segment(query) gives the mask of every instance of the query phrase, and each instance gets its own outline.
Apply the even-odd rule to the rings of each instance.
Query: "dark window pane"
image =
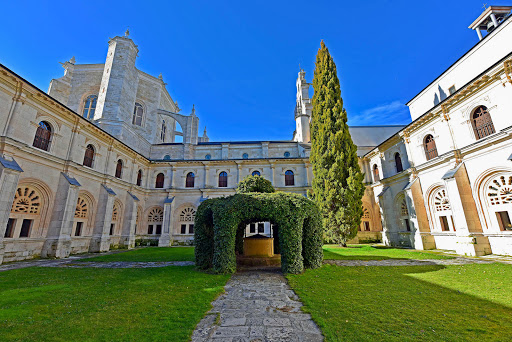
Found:
[[[264,228],[264,223],[258,223],[258,233],[264,233],[265,229]]]
[[[496,212],[496,214],[500,228],[503,231],[508,231],[512,230],[512,225],[510,217],[507,211],[504,211],[500,212]]]
[[[182,224],[181,227],[181,234],[186,234],[186,228],[187,228],[186,224]]]
[[[439,217],[440,219],[441,227],[443,231],[447,231],[451,230],[449,228],[448,220],[446,216],[441,216]]]
[[[22,223],[22,225],[19,237],[29,237],[30,231],[33,221],[33,220],[28,219],[24,219]]]
[[[250,226],[250,233],[255,233],[256,231],[256,227],[255,223],[251,223]]]
[[[75,232],[75,236],[81,236],[83,224],[83,222],[77,222],[76,225]]]
[[[294,184],[294,175],[293,171],[289,170],[285,172],[285,186],[293,186]]]
[[[162,229],[162,225],[156,225],[156,232],[154,233],[158,234],[161,234]]]
[[[148,234],[153,234],[153,225],[148,225]]]
[[[4,236],[6,238],[12,238],[13,236],[16,220],[17,219],[9,218]]]
[[[189,234],[193,234],[194,232],[194,224],[190,224],[189,227]]]
[[[407,231],[411,231],[409,219],[404,219],[405,225],[406,225],[406,229]]]
[[[111,224],[110,228],[109,235],[113,235],[114,231],[115,224]]]

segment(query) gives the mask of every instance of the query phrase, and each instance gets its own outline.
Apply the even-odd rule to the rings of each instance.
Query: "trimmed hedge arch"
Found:
[[[227,197],[210,199],[203,202],[198,208],[195,218],[194,233],[196,266],[201,269],[211,269],[216,273],[234,273],[236,269],[236,256],[235,249],[241,252],[244,231],[246,224],[257,221],[269,221],[278,227],[279,232],[278,236],[281,255],[281,266],[284,273],[301,273],[305,268],[315,268],[320,267],[323,259],[322,240],[323,231],[320,211],[314,202],[298,194],[282,193],[247,193],[237,194]]]

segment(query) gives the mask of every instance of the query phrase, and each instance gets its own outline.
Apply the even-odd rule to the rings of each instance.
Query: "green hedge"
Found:
[[[305,268],[318,268],[323,261],[322,238],[323,231],[321,217],[318,208],[314,202],[299,194],[280,193],[259,193],[237,194],[227,197],[206,200],[198,207],[194,224],[196,266],[202,269],[211,269],[216,273],[234,273],[236,269],[236,250],[240,251],[243,234],[246,225],[252,222],[269,221],[278,227],[278,243],[281,254],[282,271],[286,273],[301,273]]]
[[[235,192],[239,194],[244,193],[274,193],[275,190],[271,182],[263,177],[259,176],[247,176],[241,181],[239,183]]]

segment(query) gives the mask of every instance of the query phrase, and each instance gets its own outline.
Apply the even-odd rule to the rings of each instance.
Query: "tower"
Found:
[[[469,28],[475,30],[480,40],[482,40],[484,36],[483,37],[482,31],[484,31],[488,34],[498,27],[501,22],[508,16],[509,16],[512,9],[512,6],[491,6],[486,8],[482,14],[469,26]]]
[[[294,136],[294,141],[306,143],[310,143],[310,124],[312,109],[311,99],[309,97],[309,88],[310,84],[306,82],[305,75],[305,71],[301,69],[298,75],[296,84],[297,90],[297,97],[295,111],[296,130]]]
[[[124,37],[116,36],[110,40],[99,92],[97,107],[94,118],[103,127],[110,126],[109,131],[119,136],[122,132],[122,125],[126,122],[131,122],[131,118],[134,108],[138,84],[138,77],[135,62],[138,52],[138,48],[128,36],[128,30]]]

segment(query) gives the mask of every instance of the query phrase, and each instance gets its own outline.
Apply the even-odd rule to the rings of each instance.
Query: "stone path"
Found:
[[[409,266],[432,265],[463,265],[476,263],[481,264],[492,263],[497,260],[484,260],[473,258],[458,257],[460,258],[448,259],[425,259],[421,260],[413,259],[405,260],[407,259],[397,259],[375,260],[324,260],[324,264],[328,264],[342,266]]]
[[[225,287],[226,292],[212,303],[213,307],[197,326],[192,337],[193,342],[213,341],[232,342],[309,341],[324,341],[321,332],[309,314],[303,313],[301,309],[302,305],[298,297],[290,287],[278,268],[263,268],[234,274]]]
[[[130,262],[126,261],[110,262],[77,261],[90,257],[98,256],[98,254],[92,254],[90,255],[70,256],[69,258],[63,259],[42,259],[16,262],[0,265],[0,272],[5,271],[30,267],[57,267],[80,268],[90,267],[95,268],[148,268],[174,266],[191,266],[195,264],[193,261],[181,261],[159,262]]]

